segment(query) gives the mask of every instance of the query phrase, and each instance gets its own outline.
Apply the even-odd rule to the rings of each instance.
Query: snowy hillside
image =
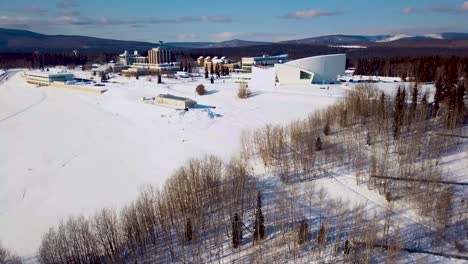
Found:
[[[390,36],[389,37],[384,39],[378,40],[375,42],[390,42],[400,40],[405,38],[409,38],[414,36],[403,34],[399,34]]]
[[[0,189],[0,226],[9,228],[0,228],[0,236],[5,245],[15,249],[22,254],[32,254],[37,247],[41,236],[47,229],[69,214],[92,214],[97,209],[104,206],[119,206],[135,197],[140,187],[145,184],[162,184],[175,168],[189,158],[212,153],[228,159],[238,150],[242,129],[257,127],[270,122],[279,123],[306,117],[309,112],[331,104],[347,91],[345,87],[333,86],[330,90],[306,89],[302,87],[252,87],[255,96],[247,100],[241,100],[236,97],[237,87],[231,79],[217,80],[213,86],[203,79],[189,80],[176,80],[164,79],[165,83],[160,85],[141,79],[116,78],[106,85],[109,91],[101,95],[44,87],[38,88],[28,83],[17,73],[0,86]],[[142,103],[141,98],[157,96],[160,92],[194,98],[201,106],[186,113],[169,108]],[[201,97],[195,95],[195,86],[200,83],[206,84],[208,95]],[[204,106],[216,106],[215,110]]]
[[[396,141],[387,131],[378,132],[378,124],[386,128],[393,121],[385,112],[394,106],[382,98],[397,98],[403,84],[398,77],[352,76],[354,80],[373,80],[377,82],[375,88],[368,89],[355,82],[335,85],[276,86],[268,81],[250,82],[251,97],[242,100],[237,97],[237,84],[229,77],[217,79],[213,85],[203,78],[172,79],[164,78],[162,85],[145,76],[139,79],[114,76],[104,86],[109,90],[103,94],[93,94],[27,84],[19,71],[7,71],[0,84],[0,235],[4,245],[24,256],[35,255],[43,237],[52,238],[58,233],[49,230],[71,229],[82,220],[67,217],[81,215],[92,220],[95,214],[104,218],[118,211],[119,224],[113,226],[130,232],[121,235],[132,241],[133,224],[124,217],[148,217],[141,213],[147,205],[158,210],[152,217],[160,217],[154,225],[159,231],[151,233],[145,223],[137,223],[138,227],[152,235],[134,240],[142,245],[142,253],[133,257],[145,263],[166,262],[228,263],[239,262],[247,263],[256,262],[312,263],[324,260],[332,262],[366,258],[372,262],[395,261],[406,259],[431,263],[460,260],[468,257],[452,244],[454,240],[460,249],[467,246],[459,231],[464,213],[462,203],[467,191],[461,186],[466,180],[467,145],[461,140],[449,140],[415,126],[415,134],[400,131],[405,135]],[[460,186],[452,187],[454,206],[452,210],[459,210],[444,238],[437,237],[439,218],[435,223],[432,217],[420,213],[426,199],[434,199],[447,193],[445,186],[428,185],[433,193],[423,192],[414,198],[409,190],[417,189],[419,185],[401,185],[397,182],[376,180],[371,178],[380,175],[413,177],[424,174],[422,181],[429,179],[457,181]],[[151,104],[142,100],[163,93],[192,98],[198,102],[196,107],[187,111]],[[263,242],[252,247],[256,191],[263,194],[263,213],[267,229]],[[238,249],[233,249],[230,230],[234,211],[241,215],[244,233]],[[368,116],[365,109],[380,109],[386,119],[371,124],[355,115]],[[297,242],[298,225],[308,223],[309,242],[300,247]],[[418,87],[429,103],[433,100],[434,86],[427,84]],[[348,239],[354,242],[354,255],[341,254],[343,243]],[[208,93],[203,96],[195,95],[195,86],[204,84]],[[425,110],[420,103],[415,116],[421,119]],[[366,107],[356,108],[349,103],[356,99]],[[327,133],[321,121],[332,120]],[[122,245],[122,258],[128,258],[126,246]],[[61,243],[71,244],[75,240],[68,236]],[[78,71],[77,75],[84,76],[90,73]],[[378,245],[386,237],[391,240]],[[241,183],[240,195],[236,190]]]

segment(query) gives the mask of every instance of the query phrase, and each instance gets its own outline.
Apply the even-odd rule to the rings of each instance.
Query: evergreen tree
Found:
[[[322,142],[320,137],[319,136],[316,140],[316,151],[318,151],[322,150]]]
[[[300,244],[301,245],[309,240],[309,232],[308,225],[306,219],[303,219],[301,222],[298,234],[298,244]]]
[[[454,89],[453,89],[449,91],[449,94],[447,99],[447,103],[448,107],[447,108],[446,123],[446,127],[450,129],[454,128],[456,124],[457,115],[456,114],[456,103],[457,91]]]
[[[326,241],[326,230],[325,225],[322,224],[319,230],[319,231],[318,235],[317,240],[320,245],[324,245]]]
[[[464,82],[461,82],[458,87],[457,89],[456,100],[456,109],[458,118],[457,119],[457,124],[464,124],[466,121],[467,116],[465,116],[464,108],[465,108],[464,104],[465,88],[466,90]]]
[[[444,91],[443,93],[442,79],[440,78],[438,78],[435,84],[436,90],[434,97],[434,110],[432,114],[433,117],[436,117],[439,109],[440,109],[440,104],[443,99],[443,97]]]
[[[216,72],[217,78],[220,78],[221,74],[221,68],[220,64],[216,64]]]
[[[157,76],[157,83],[160,84],[162,83],[161,75],[161,71],[158,71]]]
[[[232,243],[234,248],[238,248],[241,244],[242,240],[242,223],[238,214],[237,212],[234,217],[234,219],[232,223]]]
[[[384,105],[385,103],[385,94],[383,91],[380,96],[380,101],[381,105]]]
[[[351,249],[349,240],[346,240],[344,244],[344,254],[348,255],[350,253],[350,249]]]
[[[400,134],[400,129],[402,118],[402,110],[403,112],[402,105],[403,93],[401,89],[401,87],[398,87],[397,93],[395,97],[394,103],[393,120],[393,135],[394,139],[398,138]]]
[[[368,131],[366,137],[366,144],[370,146],[372,143],[372,139],[370,131]]]
[[[208,68],[206,64],[205,65],[205,79],[208,79],[209,75],[208,77]]]
[[[185,240],[189,242],[190,241],[192,241],[193,237],[193,232],[191,223],[190,218],[187,218],[186,225],[185,236]]]
[[[262,211],[262,196],[260,192],[258,192],[257,197],[257,206],[255,212],[254,230],[253,235],[253,242],[263,240],[266,236],[266,229],[264,223],[264,217]]]
[[[401,95],[399,105],[400,103],[400,109],[403,110],[405,109],[406,105],[406,92],[407,94],[405,87],[403,86],[401,91]]]
[[[416,83],[413,88],[412,95],[412,102],[411,106],[412,114],[414,115],[416,111],[418,98],[418,92],[417,83]]]
[[[324,127],[323,132],[325,136],[331,135],[330,134],[330,128],[329,121],[327,120]]]

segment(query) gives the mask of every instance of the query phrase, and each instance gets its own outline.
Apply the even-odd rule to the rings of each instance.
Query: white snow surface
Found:
[[[358,45],[329,45],[329,47],[336,48],[342,48],[357,49],[364,49],[368,48],[366,46]]]
[[[113,78],[104,88],[110,89],[105,94],[96,94],[50,87],[38,87],[28,83],[17,73],[10,71],[8,79],[0,83],[0,238],[5,246],[24,256],[35,254],[42,234],[68,216],[80,214],[91,215],[104,206],[118,208],[136,198],[139,188],[145,184],[163,185],[166,179],[178,166],[191,157],[201,157],[206,154],[215,154],[227,160],[238,152],[242,129],[260,127],[266,123],[285,123],[291,120],[304,118],[313,111],[334,103],[336,99],[344,95],[349,88],[338,85],[330,85],[329,91],[318,86],[251,86],[254,97],[246,99],[237,99],[237,86],[232,79],[218,80],[213,85],[202,79],[164,80],[164,84],[147,81],[144,76],[138,80],[121,77]],[[202,106],[187,112],[142,102],[142,97],[154,97],[161,93],[168,93],[193,98]],[[195,88],[200,82],[204,84],[209,94],[204,96],[195,96]],[[202,107],[215,105],[216,109]]]
[[[395,41],[401,39],[412,37],[411,35],[403,34],[397,34],[395,35],[394,35],[388,38],[376,41],[377,42],[390,42]]]
[[[436,39],[444,39],[444,37],[440,34],[436,34],[437,33],[433,34],[428,34],[424,36],[427,37],[428,37]]]

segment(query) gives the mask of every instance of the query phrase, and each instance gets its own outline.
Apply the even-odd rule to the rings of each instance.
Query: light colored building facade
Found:
[[[242,58],[242,69],[246,72],[252,72],[252,66],[256,65],[259,66],[273,66],[276,64],[280,64],[288,62],[288,57],[287,53],[282,55],[272,56],[263,55],[265,56],[257,57],[246,57]]]
[[[180,67],[180,63],[177,62],[169,64],[169,63],[160,64],[138,63],[133,64],[131,67],[126,70],[122,70],[121,72],[123,76],[134,76],[139,75],[139,76],[158,73],[159,72],[168,73],[172,72],[173,73],[179,71]]]
[[[197,66],[199,67],[203,67],[204,65],[204,58],[205,57],[201,56],[197,58]]]
[[[24,76],[30,84],[31,83],[41,85],[48,85],[55,82],[65,83],[74,80],[74,75],[70,73],[62,72],[58,72],[52,73],[54,72],[40,71],[28,71],[24,73]]]
[[[339,76],[343,75],[345,71],[346,54],[332,54],[305,58],[292,61],[282,64],[277,64],[273,67],[271,67],[252,65],[250,77],[249,86],[253,87],[257,86],[261,87],[262,85],[279,83],[285,85],[306,85],[315,83],[320,84],[327,83],[327,84],[339,82],[338,81]]]
[[[154,48],[148,51],[148,62],[151,64],[156,64],[171,63],[175,61],[172,52],[163,48]]]
[[[305,58],[292,61],[282,64],[276,64],[275,67],[277,81],[281,84],[301,84],[324,83],[336,83],[339,75],[343,75],[345,71],[346,58],[346,54],[333,54],[331,55],[324,55]]]
[[[211,69],[212,65],[215,70],[218,66],[221,69],[226,69],[230,72],[232,72],[240,67],[239,63],[228,59],[224,56],[220,58],[216,57],[218,56],[212,57],[208,56],[204,58],[202,56],[197,59],[197,64],[199,67],[203,67],[209,70]]]
[[[176,96],[169,94],[159,94],[154,100],[155,103],[161,105],[170,107],[181,108],[186,109],[184,108],[189,108],[194,107],[197,103],[197,102],[191,99],[183,97]]]
[[[137,51],[133,51],[135,52],[132,54],[131,54],[126,51],[124,51],[124,53],[119,55],[118,59],[118,63],[125,66],[129,66],[135,63],[147,63],[147,57],[139,55]]]

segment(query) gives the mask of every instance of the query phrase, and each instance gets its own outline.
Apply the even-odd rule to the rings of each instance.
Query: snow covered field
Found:
[[[0,82],[0,238],[5,246],[23,255],[33,254],[39,244],[41,236],[50,227],[69,215],[83,214],[88,215],[103,207],[117,207],[135,198],[141,185],[156,184],[161,186],[174,169],[190,157],[200,157],[206,154],[214,154],[226,159],[237,153],[242,129],[262,126],[266,123],[281,123],[305,117],[311,112],[331,104],[338,98],[344,95],[349,88],[332,84],[329,89],[319,89],[320,86],[298,87],[294,86],[250,87],[254,96],[247,99],[237,99],[237,86],[231,79],[217,80],[212,85],[203,79],[164,80],[164,85],[149,81],[142,77],[138,80],[121,77],[114,78],[105,86],[110,90],[100,95],[49,87],[38,87],[27,83],[17,72],[7,72],[8,79]],[[184,112],[142,102],[141,97],[153,97],[161,93],[166,93],[193,98],[199,103],[199,108]],[[208,94],[204,96],[195,96],[195,85],[205,84]],[[398,84],[385,84],[393,87],[387,89],[393,90]],[[207,106],[217,106],[213,110]]]

